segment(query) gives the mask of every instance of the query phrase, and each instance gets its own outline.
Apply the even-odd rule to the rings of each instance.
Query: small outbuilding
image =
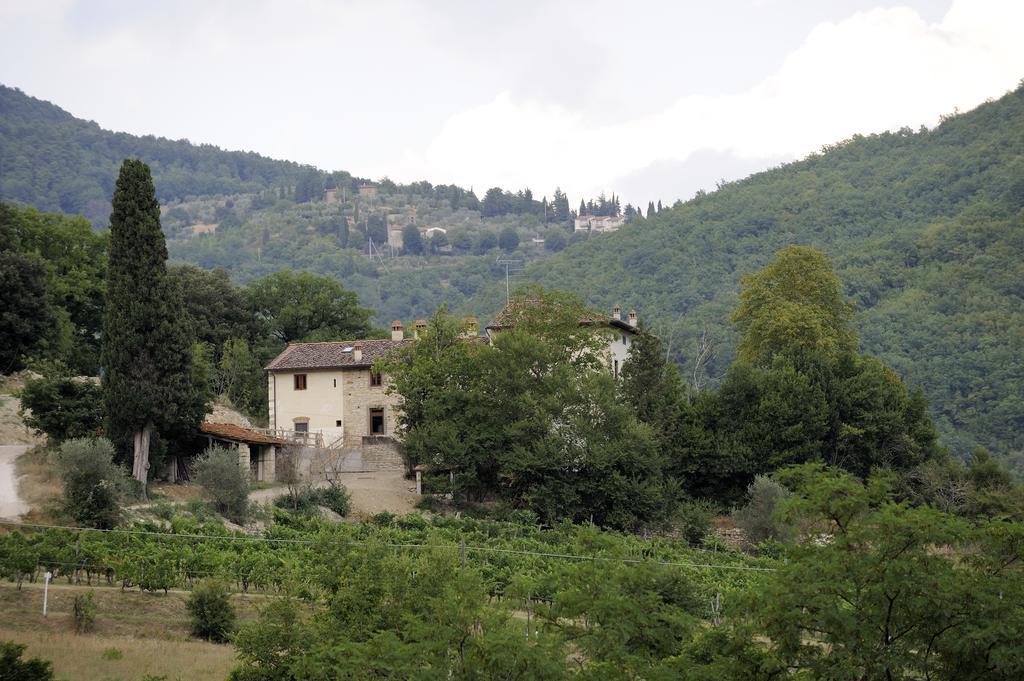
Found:
[[[250,470],[253,480],[259,482],[273,482],[275,478],[275,465],[280,449],[289,443],[285,440],[233,424],[203,422],[200,427],[201,435],[206,438],[208,446],[215,444],[237,448],[240,466],[244,466]]]

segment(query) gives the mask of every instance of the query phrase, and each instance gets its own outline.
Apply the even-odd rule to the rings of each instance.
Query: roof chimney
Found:
[[[362,359],[362,344],[358,343],[353,345],[352,351],[353,361],[359,363]]]
[[[421,333],[426,331],[427,325],[427,321],[424,319],[416,319],[414,325],[414,339],[418,339]]]
[[[397,319],[392,322],[391,331],[392,329],[391,339],[394,341],[399,341],[404,339],[404,335],[402,322]]]
[[[628,323],[631,327],[635,328],[637,325],[637,312],[634,310],[630,310],[628,314]]]
[[[467,337],[475,337],[477,334],[477,330],[478,324],[475,316],[470,315],[464,318],[464,329],[465,327],[464,335]]]
[[[617,306],[613,308],[613,312],[612,317],[615,320],[621,320],[621,307]]]

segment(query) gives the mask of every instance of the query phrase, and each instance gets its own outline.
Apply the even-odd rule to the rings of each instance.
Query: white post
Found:
[[[48,587],[53,574],[49,570],[45,574],[44,592],[43,615],[44,617],[47,616],[48,598]]]
[[[416,495],[422,495],[422,471],[416,469]]]

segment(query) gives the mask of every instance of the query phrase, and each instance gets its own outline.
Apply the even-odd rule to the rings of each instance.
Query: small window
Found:
[[[370,386],[382,386],[382,377],[381,373],[373,370],[371,370],[370,375]]]
[[[307,386],[307,374],[295,374],[293,378],[294,378],[294,390],[306,390]]]
[[[337,387],[337,378],[333,379],[333,387]]]
[[[341,427],[342,425],[342,420],[338,419],[340,420],[336,420],[336,427]]]
[[[309,433],[309,424],[305,420],[301,422],[295,422],[294,429],[296,433]]]
[[[370,432],[374,435],[382,435],[385,433],[384,410],[383,408],[372,408],[369,410],[370,426]]]

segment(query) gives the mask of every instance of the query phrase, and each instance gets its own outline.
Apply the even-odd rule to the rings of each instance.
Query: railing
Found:
[[[323,433],[316,431],[312,432],[291,430],[276,428],[254,428],[255,431],[273,437],[285,440],[291,443],[298,444],[305,446],[320,448],[324,448],[324,438]]]

